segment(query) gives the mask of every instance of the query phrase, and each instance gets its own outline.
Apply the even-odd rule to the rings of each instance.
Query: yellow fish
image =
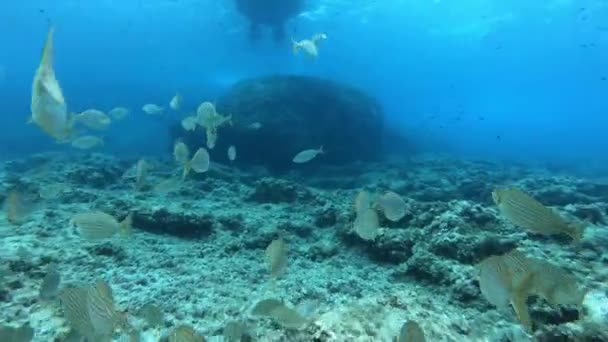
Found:
[[[492,193],[493,200],[498,207],[502,215],[512,223],[523,228],[540,234],[551,235],[563,233],[569,236],[575,241],[579,241],[583,234],[584,226],[580,224],[567,222],[559,214],[518,189],[512,188],[506,189],[495,189]]]
[[[314,35],[311,39],[305,39],[297,41],[292,38],[292,49],[294,56],[301,50],[305,51],[308,55],[315,58],[319,56],[318,44],[320,41],[328,39],[326,33],[319,33]]]
[[[53,65],[53,40],[54,28],[50,26],[47,36],[40,63],[37,69],[32,85],[31,110],[31,121],[41,128],[48,135],[60,141],[64,141],[70,135],[72,123],[71,115],[68,115],[66,103],[60,86],[55,76]]]

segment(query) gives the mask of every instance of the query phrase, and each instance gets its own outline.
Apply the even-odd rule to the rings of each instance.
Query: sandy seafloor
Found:
[[[209,173],[190,177],[167,193],[151,191],[152,186],[179,171],[173,162],[148,160],[152,165],[144,189],[136,192],[130,170],[137,160],[121,160],[104,154],[68,155],[54,153],[3,162],[0,177],[3,193],[14,187],[34,197],[44,185],[64,183],[68,186],[54,198],[45,199],[23,224],[14,227],[0,217],[0,260],[14,272],[0,284],[0,321],[13,327],[28,322],[35,330],[34,341],[60,341],[69,329],[57,300],[40,301],[37,294],[49,262],[58,264],[62,285],[91,283],[101,277],[110,283],[118,307],[129,314],[131,323],[142,332],[142,341],[157,341],[178,324],[190,324],[210,341],[221,341],[222,330],[228,321],[243,320],[248,327],[246,341],[392,341],[404,320],[416,320],[430,341],[608,341],[608,238],[606,220],[608,213],[608,181],[526,166],[438,157],[424,157],[342,167],[322,167],[314,161],[280,177],[271,177],[261,169],[213,164]],[[510,311],[498,311],[481,296],[473,265],[489,255],[503,253],[516,247],[531,256],[547,259],[572,272],[589,291],[585,300],[583,318],[577,322],[577,312],[572,307],[552,307],[539,299],[530,299],[529,304],[535,327],[534,336],[524,334]],[[580,247],[575,247],[567,237],[547,237],[528,233],[502,220],[491,200],[491,189],[503,185],[519,187],[566,216],[582,220],[589,225]],[[361,240],[352,232],[353,200],[360,189],[376,192],[391,190],[401,195],[407,202],[407,215],[398,222],[381,221],[382,233],[373,243]],[[133,211],[135,226],[131,235],[94,243],[83,240],[69,220],[73,214],[98,209],[120,218]],[[248,311],[257,300],[271,297],[280,298],[293,305],[312,299],[319,303],[311,323],[300,330],[287,330],[266,318],[252,318]],[[272,285],[263,252],[270,241],[281,236],[289,246],[287,271]],[[145,303],[153,302],[163,309],[165,324],[162,328],[150,328],[133,314]]]

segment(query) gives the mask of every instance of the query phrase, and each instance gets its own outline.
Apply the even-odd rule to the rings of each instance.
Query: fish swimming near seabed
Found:
[[[310,149],[304,150],[295,155],[292,159],[293,163],[301,164],[302,163],[306,163],[310,161],[319,155],[324,153],[323,146],[322,146],[317,149]]]

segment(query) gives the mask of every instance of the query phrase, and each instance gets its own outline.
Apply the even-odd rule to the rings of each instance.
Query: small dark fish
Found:
[[[497,140],[501,140],[501,136],[499,135],[497,135],[496,138]]]

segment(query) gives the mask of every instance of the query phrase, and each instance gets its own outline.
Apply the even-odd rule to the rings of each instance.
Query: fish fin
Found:
[[[497,205],[500,205],[501,203],[501,190],[495,188],[492,192],[491,194],[493,202]]]
[[[569,230],[567,233],[573,240],[574,243],[578,245],[580,241],[583,236],[585,229],[586,228],[584,224],[580,223],[574,223],[568,225]]]
[[[183,179],[185,179],[188,175],[191,169],[191,165],[190,161],[187,161],[184,165],[183,169],[182,178]]]
[[[300,44],[293,39],[293,37],[291,38],[292,46],[292,51],[294,55],[297,55],[300,48]]]
[[[70,139],[66,139],[60,138],[61,139],[57,139],[56,138],[55,143],[59,145],[71,143],[72,141]]]
[[[53,62],[53,45],[54,27],[51,25],[48,30],[46,39],[45,44],[43,48],[40,64],[42,66],[45,68],[52,68]]]
[[[586,296],[589,294],[590,290],[591,289],[585,289],[583,295],[582,294],[580,303],[577,303],[578,316],[578,320],[582,320],[581,321],[585,318],[584,315],[585,311],[583,307],[583,304]]]
[[[327,35],[324,33],[318,33],[313,36],[311,40],[316,46],[318,42],[322,40],[327,39]]]
[[[71,130],[77,118],[77,114],[73,112],[69,112],[68,115],[67,125]]]
[[[62,91],[57,81],[53,74],[48,77],[43,77],[41,80],[41,84],[45,91],[53,100],[62,105],[66,104],[65,103],[65,99],[62,93]]]
[[[120,223],[120,230],[123,236],[127,236],[130,235],[132,227],[133,218],[133,214],[129,213]]]
[[[65,138],[61,140],[67,140],[68,142],[73,138],[75,133],[74,126],[75,118],[74,113],[69,113],[65,128],[63,130],[63,134]]]
[[[325,153],[324,148],[324,147],[325,146],[321,145],[318,150],[319,155],[320,154],[324,154]]]
[[[516,291],[512,294],[511,303],[516,315],[518,320],[527,333],[532,331],[532,323],[530,315],[526,304],[527,296],[524,291]]]

